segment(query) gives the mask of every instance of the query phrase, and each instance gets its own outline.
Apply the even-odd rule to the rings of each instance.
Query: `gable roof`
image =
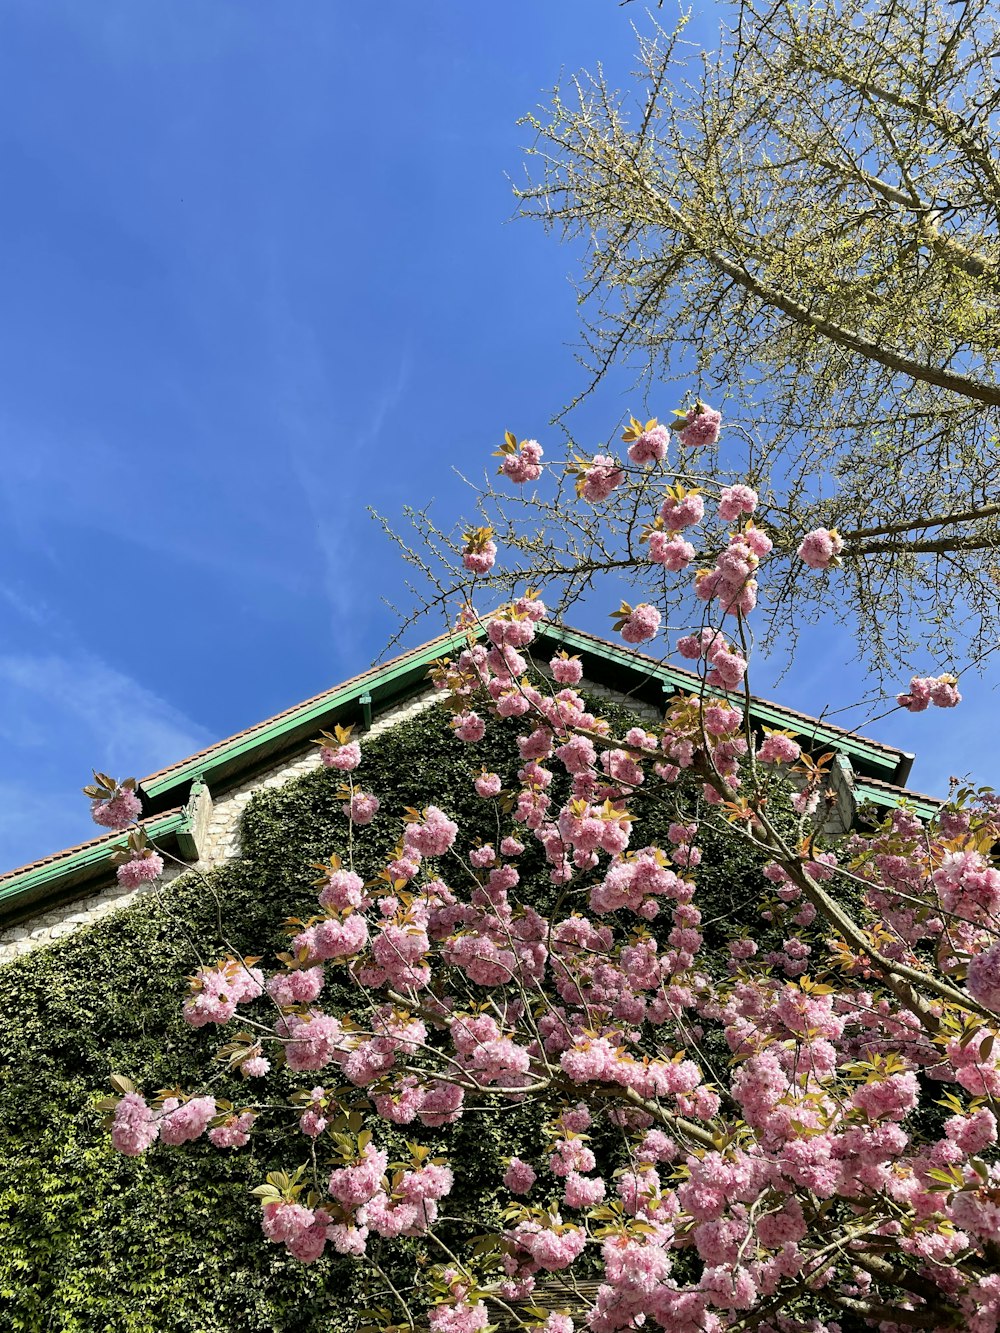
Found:
[[[203,781],[216,796],[249,781],[336,724],[360,723],[367,728],[374,716],[426,690],[429,665],[466,645],[469,631],[448,632],[142,779],[138,786],[147,832],[184,856],[191,857],[192,788]],[[855,796],[888,809],[905,801],[926,818],[941,803],[905,789],[914,755],[772,702],[753,697],[750,707],[753,724],[792,731],[806,750],[834,749],[849,758],[855,777]],[[540,660],[561,648],[580,657],[585,680],[663,712],[673,694],[704,688],[697,674],[585,632],[548,621],[536,625],[535,656]],[[40,909],[86,895],[88,885],[108,876],[107,853],[123,844],[127,835],[108,833],[0,875],[0,922],[11,924]]]

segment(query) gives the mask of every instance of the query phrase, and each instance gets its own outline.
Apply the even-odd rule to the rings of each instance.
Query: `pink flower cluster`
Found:
[[[541,476],[543,449],[536,440],[525,440],[520,442],[517,451],[503,457],[500,470],[507,478],[517,484],[522,484],[535,481]]]
[[[630,612],[620,629],[622,637],[626,642],[636,644],[647,642],[654,638],[658,632],[661,621],[661,614],[656,607],[648,603],[641,603]]]
[[[91,807],[91,814],[95,823],[105,828],[117,831],[121,831],[137,820],[141,812],[141,800],[132,788],[119,788],[111,798],[102,800],[93,800]]]
[[[685,448],[694,449],[707,447],[715,444],[718,440],[721,429],[722,416],[720,412],[698,402],[686,415],[686,423],[679,433],[679,441]]]
[[[660,517],[668,533],[676,533],[687,529],[700,523],[704,517],[705,509],[704,499],[698,490],[691,490],[679,495],[675,489],[662,504],[660,511]]]
[[[967,978],[967,987],[972,998],[989,1009],[1000,1012],[1000,943],[992,945],[971,959],[969,964]]]
[[[462,562],[465,569],[477,575],[485,575],[494,566],[498,552],[496,544],[490,537],[469,544],[463,552]]]
[[[667,455],[670,435],[669,429],[664,425],[653,423],[635,437],[629,445],[627,453],[631,461],[638,465],[663,461]]]
[[[662,566],[671,572],[683,572],[695,557],[695,547],[685,540],[676,532],[653,531],[648,538],[650,562]]]
[[[755,575],[761,560],[769,554],[773,546],[771,539],[759,528],[748,526],[744,531],[731,534],[728,544],[718,555],[713,569],[698,571],[695,582],[695,596],[702,601],[717,600],[726,614],[747,616],[756,607],[758,586]]]
[[[722,488],[720,495],[719,516],[723,521],[728,522],[739,519],[741,515],[750,515],[754,513],[758,503],[758,496],[756,491],[742,483]]]
[[[356,741],[351,741],[336,747],[326,746],[322,747],[320,752],[322,764],[326,767],[343,772],[353,771],[358,767],[361,761],[361,751],[360,744]]]
[[[117,881],[121,886],[131,889],[137,889],[144,883],[152,883],[163,873],[164,864],[161,856],[147,848],[142,850],[132,852],[129,858],[118,866],[116,872]]]
[[[550,659],[550,667],[554,679],[559,683],[566,685],[577,684],[582,679],[583,671],[582,664],[579,658],[574,656],[558,655]]]
[[[746,658],[727,641],[721,632],[706,627],[698,634],[687,635],[678,640],[677,649],[681,656],[689,660],[705,660],[710,668],[706,676],[707,683],[729,691],[737,690],[742,684],[747,668]]]
[[[214,967],[201,969],[194,977],[191,984],[193,994],[183,1007],[183,1017],[192,1027],[202,1027],[209,1023],[224,1024],[230,1021],[235,1014],[237,1005],[250,1002],[262,994],[264,989],[264,978],[261,970],[242,961],[230,958],[217,963]]]
[[[957,688],[957,677],[950,674],[943,674],[937,677],[920,677],[914,676],[911,680],[908,692],[897,695],[899,705],[912,712],[922,712],[931,704],[944,708],[954,707],[961,702],[962,697]]]
[[[609,456],[595,455],[591,463],[584,466],[581,472],[579,492],[584,499],[593,504],[604,500],[626,479],[626,474],[614,458]]]
[[[498,774],[484,771],[480,776],[475,779],[474,785],[477,795],[484,799],[494,798],[500,793],[502,786],[502,780]]]
[[[779,733],[770,733],[765,739],[757,751],[756,756],[759,761],[770,764],[795,763],[801,755],[801,748],[798,743],[791,738]]]
[[[346,803],[341,807],[344,814],[355,824],[362,826],[368,825],[372,822],[380,807],[380,801],[374,794],[361,791],[356,791]]]
[[[843,541],[836,529],[819,528],[808,533],[804,538],[798,548],[797,553],[800,559],[810,568],[821,571],[829,570],[842,552],[844,545]]]

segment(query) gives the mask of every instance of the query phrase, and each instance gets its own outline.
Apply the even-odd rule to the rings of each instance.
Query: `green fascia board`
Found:
[[[83,885],[92,881],[103,864],[107,862],[111,853],[127,844],[129,834],[125,833],[118,838],[86,847],[56,862],[28,868],[22,873],[0,883],[0,919],[7,921],[25,908],[56,895],[60,889],[78,882]],[[175,811],[165,817],[145,823],[143,827],[150,840],[158,841],[177,834],[184,824],[187,814],[183,811]]]
[[[343,688],[293,710],[273,722],[191,759],[163,776],[145,780],[139,785],[148,805],[178,804],[181,789],[201,775],[214,791],[225,785],[226,779],[251,775],[253,768],[267,765],[275,755],[290,749],[345,712],[366,711],[362,698],[367,694],[375,708],[395,700],[423,682],[429,664],[466,644],[470,631],[460,631],[361,676]],[[669,666],[641,661],[628,649],[582,635],[570,629],[543,622],[538,638],[581,652],[611,668],[610,674],[634,682],[650,681],[662,689],[690,691],[691,677]],[[857,768],[868,769],[872,776],[898,779],[899,758],[866,744],[863,739],[837,733],[817,722],[805,728],[800,720],[778,708],[754,701],[753,717],[757,722],[795,730],[816,745],[829,746],[849,755]]]
[[[143,780],[139,788],[147,801],[162,804],[163,798],[201,776],[214,793],[221,777],[237,770],[241,775],[254,767],[254,753],[265,749],[278,753],[313,735],[318,728],[351,707],[362,708],[362,697],[367,694],[375,706],[394,700],[407,692],[407,686],[421,683],[426,677],[426,669],[432,662],[465,645],[469,636],[466,630],[439,640],[413,655],[404,656],[371,673],[367,673],[343,688],[293,710],[270,724],[215,747],[209,753],[196,756],[161,777]]]
[[[825,726],[818,720],[805,725],[803,719],[776,706],[753,699],[751,707],[753,721],[780,729],[793,730],[816,746],[829,747],[848,755],[855,767],[864,766],[876,770],[871,776],[887,777],[889,781],[896,780],[901,761],[907,757],[904,752],[888,753],[865,742],[863,738],[848,735]],[[541,628],[541,637],[546,637],[558,645],[600,659],[636,679],[658,682],[660,687],[688,693],[692,690],[691,676],[668,665],[638,659],[629,649],[585,636],[571,629],[545,623]],[[716,696],[719,692],[706,686],[706,692]]]
[[[854,786],[854,795],[858,806],[868,802],[885,809],[895,809],[904,806],[911,810],[922,819],[929,819],[938,814],[942,803],[934,800],[929,800],[905,791],[889,792],[881,788],[865,784],[863,780],[856,780]]]

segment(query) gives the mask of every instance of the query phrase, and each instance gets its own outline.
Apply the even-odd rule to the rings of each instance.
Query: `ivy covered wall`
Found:
[[[197,1085],[219,1033],[192,1031],[179,1017],[188,973],[221,954],[213,896],[193,875],[86,930],[4,968],[0,1056],[0,1329],[81,1333],[315,1333],[356,1327],[356,1308],[365,1302],[357,1264],[333,1254],[306,1268],[263,1240],[258,1204],[247,1192],[271,1170],[305,1161],[304,1140],[258,1129],[247,1148],[229,1153],[200,1142],[176,1150],[157,1145],[144,1158],[126,1159],[113,1152],[93,1103],[107,1092],[111,1072],[127,1073],[142,1089]],[[344,849],[346,824],[336,799],[337,775],[322,770],[253,798],[242,820],[243,857],[210,874],[229,938],[243,953],[265,953],[265,967],[287,938],[280,927],[287,916],[309,917],[316,903],[309,865]],[[484,760],[512,785],[517,764],[514,724],[492,724],[486,744],[468,748],[453,738],[445,714],[434,709],[366,744],[359,778],[382,798],[381,814],[360,836],[359,869],[370,874],[380,869],[400,834],[403,807],[437,803],[459,821],[462,839],[493,840],[497,831],[494,803],[478,800],[471,785]],[[448,1205],[481,1231],[499,1222],[501,1159],[537,1143],[537,1114],[528,1107],[469,1117],[435,1134],[460,1178]],[[741,925],[754,925],[762,886],[757,864],[737,844],[702,836],[705,860],[697,875],[708,950]],[[522,897],[543,911],[554,897],[538,849],[531,843],[522,861]],[[667,812],[640,798],[634,846],[665,839]],[[600,701],[600,710],[626,728],[636,720]],[[327,984],[327,1004],[348,992]],[[390,1127],[379,1124],[377,1135],[391,1143]],[[430,1143],[429,1130],[412,1135]]]

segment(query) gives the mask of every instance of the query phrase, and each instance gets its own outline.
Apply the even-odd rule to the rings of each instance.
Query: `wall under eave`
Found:
[[[0,967],[37,948],[43,947],[118,910],[126,908],[139,896],[162,891],[188,869],[168,864],[157,883],[144,885],[136,890],[124,890],[117,882],[109,861],[107,876],[98,881],[87,895],[53,907],[0,933]],[[240,855],[239,824],[246,806],[256,791],[280,786],[321,766],[319,746],[309,744],[274,768],[255,775],[251,781],[227,791],[220,799],[213,799],[207,789],[202,799],[210,801],[210,812],[203,832],[198,839],[200,856],[193,866],[200,871],[210,870]],[[431,708],[440,697],[436,691],[428,691],[378,716],[367,735],[374,736]]]

